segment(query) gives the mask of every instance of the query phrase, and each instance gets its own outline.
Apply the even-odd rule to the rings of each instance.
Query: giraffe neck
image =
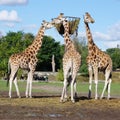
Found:
[[[30,46],[27,46],[29,47],[25,49],[25,52],[31,51],[32,54],[32,51],[35,56],[38,52],[42,44],[43,35],[44,35],[45,28],[42,26],[38,32],[38,33],[33,42]]]
[[[64,35],[65,47],[66,51],[67,50],[72,47],[73,47],[73,43],[70,38],[69,31],[69,25],[68,21],[64,21],[63,26],[64,24]]]
[[[95,44],[94,43],[90,29],[88,23],[85,23],[86,30],[86,34],[88,41],[88,50],[90,51]]]

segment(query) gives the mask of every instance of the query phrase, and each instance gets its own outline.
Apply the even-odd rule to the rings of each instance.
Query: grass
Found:
[[[58,81],[54,82],[33,82],[33,87],[32,92],[51,93],[51,94],[54,93],[52,94],[57,93],[61,93],[63,85],[63,83],[61,82],[57,82]],[[88,91],[88,86],[89,86],[88,82],[80,82],[80,80],[77,84],[77,90],[79,94],[84,93],[86,93],[87,95]],[[120,82],[114,83],[114,81],[111,85],[111,96],[116,96],[120,97]],[[20,92],[25,92],[26,86],[26,81],[18,81],[18,85],[20,90]],[[10,88],[6,86],[6,81],[0,80],[0,91],[8,91],[9,89]],[[98,94],[100,95],[104,86],[104,83],[103,82],[99,82],[98,87]],[[92,88],[92,92],[94,95],[95,85],[93,82]],[[13,87],[12,90],[15,91],[15,88],[13,83]],[[70,91],[70,86],[69,88],[69,93]],[[107,95],[107,92],[104,94]]]
[[[37,96],[33,98],[29,99],[24,97],[20,99],[15,96],[15,98],[9,99],[8,94],[9,87],[6,86],[6,81],[0,80],[0,119],[12,119],[16,120],[25,119],[44,119],[48,120],[55,119],[63,119],[67,120],[78,119],[85,119],[85,120],[97,118],[100,120],[103,119],[107,120],[106,118],[109,118],[109,120],[114,119],[114,118],[119,119],[120,103],[120,99],[112,99],[108,101],[107,99],[97,100],[92,99],[88,100],[87,98],[83,99],[84,98],[82,95],[86,96],[88,92],[88,82],[86,82],[78,81],[77,85],[77,89],[80,96],[80,98],[74,105],[69,99],[66,103],[61,103],[59,102],[63,84],[64,83],[56,81],[52,82],[33,82],[33,88],[32,93]],[[113,82],[111,88],[111,96],[116,96],[120,98],[120,82]],[[21,93],[23,91],[22,96],[25,91],[26,85],[26,81],[18,81],[18,85]],[[100,82],[98,86],[98,90],[100,94],[103,88],[103,82]],[[92,87],[93,89],[93,94],[94,92],[94,83]],[[13,84],[13,91],[15,91],[15,88]],[[56,93],[58,94],[56,96],[55,92]],[[58,116],[58,115],[62,115],[63,116]],[[70,93],[70,88],[69,91]],[[106,115],[107,117],[105,118]],[[87,117],[88,119],[85,118]]]

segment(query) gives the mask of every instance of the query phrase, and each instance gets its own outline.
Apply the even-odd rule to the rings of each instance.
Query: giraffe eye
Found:
[[[67,20],[64,21],[67,22]]]

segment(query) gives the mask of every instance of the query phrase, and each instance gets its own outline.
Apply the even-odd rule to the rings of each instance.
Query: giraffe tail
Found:
[[[7,86],[8,88],[10,76],[11,72],[10,63],[8,61],[8,66],[7,79]]]

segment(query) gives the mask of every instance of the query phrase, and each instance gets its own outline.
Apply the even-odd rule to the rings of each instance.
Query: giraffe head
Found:
[[[86,12],[84,18],[84,22],[87,23],[94,23],[95,21],[94,20],[88,12]]]
[[[52,24],[55,25],[55,24],[64,23],[62,22],[66,20],[66,18],[65,18],[63,13],[60,13],[60,14],[57,18],[53,18],[52,20]]]
[[[54,27],[52,23],[48,22],[47,23],[44,19],[42,22],[42,27],[46,28],[44,29],[49,29],[53,27]]]

